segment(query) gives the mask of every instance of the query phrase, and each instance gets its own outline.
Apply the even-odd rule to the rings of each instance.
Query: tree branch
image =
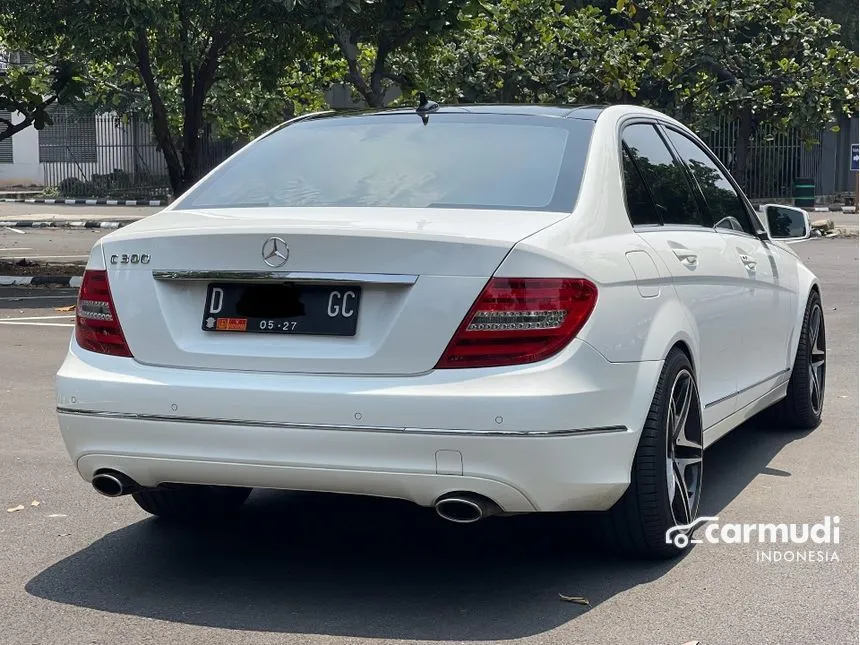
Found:
[[[348,79],[369,105],[373,105],[373,96],[372,91],[364,77],[359,66],[358,61],[359,50],[356,44],[352,42],[351,35],[348,29],[338,20],[333,20],[330,26],[330,30],[338,46],[347,62],[348,72]]]
[[[412,81],[406,75],[402,74],[398,74],[390,72],[386,72],[384,75],[385,78],[393,82],[403,89],[414,87]]]
[[[27,128],[34,123],[37,114],[45,110],[57,100],[58,96],[55,94],[46,99],[34,109],[30,110],[29,112],[21,122],[14,124],[10,119],[0,118],[0,123],[4,123],[7,127],[0,133],[0,141],[10,137]],[[15,110],[20,112],[22,110]]]

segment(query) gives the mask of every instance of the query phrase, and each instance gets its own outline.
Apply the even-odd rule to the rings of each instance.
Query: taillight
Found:
[[[466,316],[437,364],[436,368],[466,368],[498,366],[531,363],[543,360],[557,353],[569,343],[581,329],[593,311],[597,298],[597,287],[585,279],[525,278],[493,278],[487,284]]]
[[[75,334],[78,345],[89,351],[117,356],[132,357],[132,354],[125,340],[111,295],[107,274],[105,270],[86,270],[80,288],[76,310],[76,325]]]

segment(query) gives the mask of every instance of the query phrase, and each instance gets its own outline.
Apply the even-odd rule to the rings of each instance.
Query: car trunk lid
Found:
[[[103,249],[116,310],[134,358],[142,363],[173,367],[247,371],[346,374],[415,374],[431,370],[480,291],[513,246],[523,238],[565,217],[562,213],[421,209],[313,208],[309,209],[252,208],[199,211],[164,211],[103,238]],[[316,322],[337,333],[295,333],[295,329],[235,332],[205,329],[214,304],[213,288],[241,284],[237,297],[254,284],[263,311],[286,292],[270,290],[271,285],[289,285],[298,290],[297,306],[313,309]],[[356,319],[335,324],[326,318],[349,314]],[[270,250],[276,237],[279,254],[263,258]],[[264,319],[248,318],[255,326],[269,323]]]

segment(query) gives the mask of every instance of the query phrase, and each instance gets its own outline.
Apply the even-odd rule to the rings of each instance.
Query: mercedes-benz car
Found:
[[[421,105],[417,108],[312,114],[283,124],[249,143],[162,211],[103,237],[93,247],[80,288],[75,331],[56,381],[59,427],[76,470],[99,492],[110,497],[128,494],[148,513],[180,521],[234,512],[256,487],[407,499],[455,522],[473,522],[492,515],[588,511],[607,523],[619,547],[642,555],[672,557],[681,551],[665,533],[696,518],[703,487],[702,451],[758,412],[777,427],[814,428],[821,420],[825,383],[825,333],[820,285],[789,244],[810,237],[809,216],[802,210],[776,204],[755,209],[725,167],[691,129],[661,113],[634,106]]]

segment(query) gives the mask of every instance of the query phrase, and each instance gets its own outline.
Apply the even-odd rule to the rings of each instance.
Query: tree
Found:
[[[173,194],[180,195],[198,179],[201,173],[201,141],[213,95],[243,94],[245,88],[264,87],[274,92],[282,72],[302,49],[304,35],[290,19],[291,0],[60,0],[50,3],[12,3],[3,11],[8,30],[23,45],[36,52],[45,38],[65,39],[78,61],[88,63],[88,75],[95,96],[117,109],[138,104],[143,93],[152,117],[154,135],[164,157]]]
[[[347,69],[346,79],[370,107],[383,107],[389,86],[395,84],[403,90],[414,89],[414,80],[396,69],[391,60],[403,61],[403,57],[394,58],[408,47],[415,51],[428,43],[434,36],[451,31],[457,26],[460,8],[468,4],[468,0],[298,0],[306,24],[317,33],[331,41],[346,63]]]
[[[68,60],[57,60],[54,64],[43,61],[34,61],[25,65],[7,64],[0,70],[0,111],[17,112],[21,114],[21,120],[14,124],[11,119],[0,118],[0,140],[6,139],[31,126],[39,131],[52,122],[48,108],[55,104],[64,104],[80,97],[83,87],[78,68]]]
[[[699,130],[707,130],[721,116],[739,120],[732,170],[741,185],[745,183],[749,141],[757,126],[766,123],[780,130],[796,127],[810,134],[832,124],[840,115],[855,113],[857,103],[857,56],[838,43],[838,27],[829,20],[814,15],[808,0],[690,0],[680,3],[670,0],[618,0],[615,13],[625,19],[630,28],[638,29],[643,44],[654,53],[645,75],[650,79],[639,85],[668,88],[668,92],[652,95],[644,92],[638,97],[642,102],[675,113]]]
[[[418,75],[435,98],[452,102],[635,103],[665,111],[703,132],[715,126],[720,118],[738,119],[739,127],[732,169],[739,181],[744,184],[750,138],[758,126],[768,124],[778,131],[797,126],[811,135],[843,115],[857,111],[857,56],[838,43],[838,27],[829,20],[813,14],[808,0],[691,0],[681,3],[671,0],[601,0],[594,4],[578,0],[550,3],[543,0],[483,0],[481,7],[459,20],[465,27],[439,40],[431,55],[417,58]]]
[[[840,35],[840,42],[847,48],[857,52],[858,48],[858,12],[856,0],[814,0],[814,4],[817,14],[829,19],[841,26]]]
[[[613,28],[599,8],[591,6],[569,9],[560,3],[548,3],[543,0],[495,0],[484,2],[481,7],[463,19],[465,27],[438,44],[436,51],[419,65],[428,87],[440,99],[456,102],[508,102],[581,103],[631,100],[637,92],[647,57],[642,54],[635,28],[628,31]]]

